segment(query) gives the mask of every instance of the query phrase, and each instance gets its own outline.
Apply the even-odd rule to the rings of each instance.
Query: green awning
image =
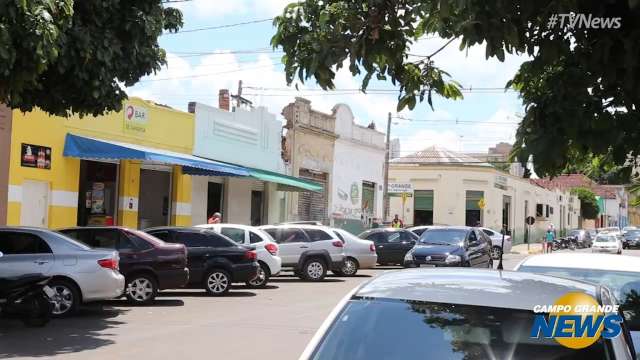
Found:
[[[259,180],[276,183],[278,184],[278,190],[283,191],[304,191],[323,192],[323,185],[315,182],[273,172],[269,171],[251,168],[246,168],[249,172],[249,176]]]

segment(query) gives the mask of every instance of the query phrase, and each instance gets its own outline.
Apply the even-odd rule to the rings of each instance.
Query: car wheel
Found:
[[[342,267],[339,270],[333,271],[336,275],[341,276],[354,276],[357,272],[359,268],[359,265],[356,259],[348,257],[345,260]]]
[[[251,280],[246,282],[247,287],[258,288],[264,288],[267,284],[270,277],[270,272],[268,268],[263,263],[259,263],[259,267],[257,275],[254,279]]]
[[[212,269],[205,277],[205,284],[204,282],[205,290],[211,295],[216,296],[220,296],[226,294],[229,290],[231,286],[231,279],[229,273],[224,270],[220,269]]]
[[[28,301],[28,306],[29,310],[25,317],[22,319],[25,325],[29,327],[41,327],[45,325],[49,322],[52,308],[52,304],[47,296],[43,294],[37,294],[24,300]]]
[[[47,285],[55,292],[51,301],[53,305],[51,313],[52,317],[65,317],[71,315],[77,311],[80,301],[80,295],[79,291],[75,285],[69,281],[64,279],[53,279]]]
[[[327,269],[325,264],[322,260],[315,258],[307,260],[303,266],[302,271],[302,275],[303,279],[311,281],[318,281],[323,280],[326,275]]]
[[[495,260],[498,260],[502,254],[502,250],[500,246],[493,246],[491,249],[491,258]]]
[[[125,288],[125,293],[126,297],[130,303],[143,305],[152,302],[156,297],[158,290],[156,282],[151,276],[144,274],[137,275],[134,275],[128,279]]]

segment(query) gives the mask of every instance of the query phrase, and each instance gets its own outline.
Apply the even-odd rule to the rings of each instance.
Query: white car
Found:
[[[117,298],[123,294],[125,283],[125,277],[118,271],[119,265],[119,256],[117,251],[104,249],[93,249],[57,232],[39,228],[23,227],[0,227],[0,276],[11,277],[37,273],[52,277],[48,284],[55,292],[52,301],[53,305],[52,316],[63,317],[73,314],[78,308],[82,302],[90,302]]]
[[[332,228],[333,232],[344,242],[344,246],[345,260],[342,269],[334,271],[334,273],[340,276],[354,276],[360,268],[374,268],[378,259],[374,242],[373,241],[361,239],[345,230],[336,228]]]
[[[265,287],[271,276],[276,276],[280,273],[282,265],[282,260],[279,255],[279,247],[269,235],[261,230],[251,226],[236,224],[224,224],[209,224],[197,225],[196,227],[209,229],[226,236],[232,240],[239,244],[254,246],[256,247],[257,260],[260,266],[257,277],[253,280],[247,282],[247,286],[258,287]]]
[[[529,256],[519,263],[514,270],[520,272],[527,272],[579,280],[602,285],[610,289],[621,306],[633,340],[636,352],[640,352],[640,306],[637,301],[638,294],[640,294],[640,260],[635,256],[565,252],[557,252],[557,253]]]
[[[623,245],[621,238],[618,234],[614,233],[601,233],[597,235],[592,244],[592,253],[600,252],[620,254],[622,253]]]
[[[324,279],[328,270],[341,271],[345,259],[344,244],[330,228],[325,226],[298,224],[286,224],[284,225],[269,225],[258,227],[270,235],[279,246],[283,268],[290,268],[302,279],[312,281],[320,281]]]
[[[503,235],[499,232],[497,232],[489,228],[481,227],[480,229],[488,236],[489,236],[492,242],[491,257],[495,260],[499,260],[501,253],[507,253],[511,252],[512,246],[512,240],[511,236],[507,235],[504,236],[504,250],[502,247],[502,243]]]

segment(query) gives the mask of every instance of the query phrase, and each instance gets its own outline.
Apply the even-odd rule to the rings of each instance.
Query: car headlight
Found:
[[[445,263],[456,263],[461,261],[461,257],[458,255],[448,255],[445,260]]]
[[[413,256],[412,252],[407,252],[404,258],[404,261],[413,261]]]

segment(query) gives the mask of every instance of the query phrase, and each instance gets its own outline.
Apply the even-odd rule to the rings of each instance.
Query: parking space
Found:
[[[0,324],[0,358],[49,358],[53,356],[60,359],[119,359],[123,358],[168,359],[216,358],[227,359],[296,359],[321,323],[339,300],[351,289],[381,272],[399,269],[398,267],[381,267],[374,270],[361,270],[356,277],[347,278],[331,277],[320,283],[304,282],[293,276],[274,277],[266,289],[251,290],[237,286],[225,297],[210,297],[198,290],[167,291],[162,293],[153,306],[132,307],[119,300],[84,307],[78,315],[70,319],[55,320],[43,328],[25,328],[21,322],[3,320]],[[506,254],[504,261],[505,270],[513,268],[526,255]],[[627,250],[627,254],[637,256],[640,250]],[[588,249],[576,250],[585,253]]]

